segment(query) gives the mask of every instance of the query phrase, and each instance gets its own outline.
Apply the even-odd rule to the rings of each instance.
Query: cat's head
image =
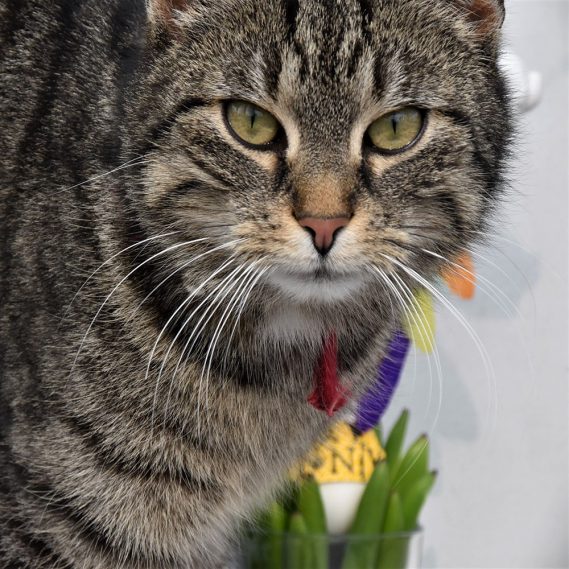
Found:
[[[134,97],[135,153],[147,157],[134,205],[148,234],[174,229],[177,241],[205,238],[204,251],[221,246],[217,267],[233,255],[241,265],[267,268],[262,280],[295,301],[325,302],[357,295],[382,272],[407,277],[403,265],[430,279],[441,263],[437,255],[451,259],[482,232],[500,187],[509,133],[508,97],[496,63],[504,11],[502,0],[217,0],[150,0],[147,71]]]

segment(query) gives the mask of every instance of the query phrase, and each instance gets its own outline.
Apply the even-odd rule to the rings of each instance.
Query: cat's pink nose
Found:
[[[330,219],[311,217],[307,217],[298,220],[299,224],[307,231],[311,234],[313,241],[315,247],[322,256],[326,255],[332,247],[335,239],[340,230],[347,226],[350,220],[348,217],[339,217]]]

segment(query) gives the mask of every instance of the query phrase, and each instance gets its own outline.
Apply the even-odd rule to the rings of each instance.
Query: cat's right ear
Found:
[[[149,23],[152,30],[155,34],[167,32],[170,35],[176,36],[180,29],[179,20],[179,16],[189,9],[190,0],[147,0],[147,11]]]

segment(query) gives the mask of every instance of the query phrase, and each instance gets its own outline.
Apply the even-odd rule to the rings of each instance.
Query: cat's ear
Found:
[[[504,0],[456,0],[462,10],[466,15],[468,21],[473,27],[475,34],[481,39],[488,39],[496,36],[500,30],[504,21],[505,15],[505,11]]]
[[[147,10],[149,22],[153,30],[158,31],[167,31],[176,35],[178,28],[178,21],[177,16],[189,9],[190,0],[147,0]]]

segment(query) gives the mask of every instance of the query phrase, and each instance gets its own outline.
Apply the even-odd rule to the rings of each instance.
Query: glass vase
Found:
[[[418,529],[412,532],[369,535],[342,535],[338,536],[317,534],[293,534],[292,533],[253,535],[242,541],[241,548],[235,567],[237,569],[418,569],[421,565],[423,538],[422,530]]]

